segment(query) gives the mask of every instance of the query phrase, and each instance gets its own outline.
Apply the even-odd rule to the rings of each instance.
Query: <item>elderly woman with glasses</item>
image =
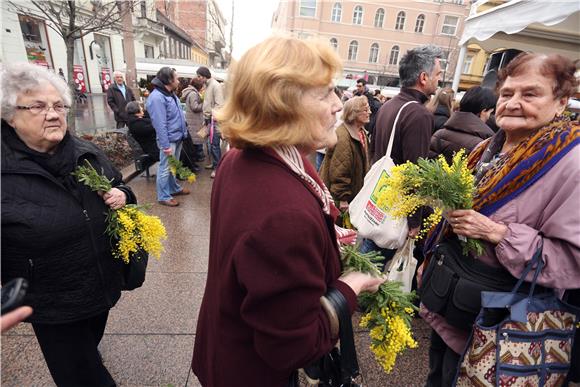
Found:
[[[369,170],[368,139],[364,125],[369,122],[371,113],[367,98],[363,96],[358,96],[347,101],[344,105],[342,117],[343,123],[336,129],[337,143],[334,148],[327,151],[321,169],[320,174],[324,182],[329,189],[332,196],[338,204],[341,211],[347,211],[349,204],[363,187],[364,177]]]
[[[2,206],[1,213],[2,284],[19,277],[28,280],[28,290],[23,303],[33,308],[33,313],[27,320],[32,326],[53,379],[58,386],[114,386],[115,382],[103,364],[97,348],[103,336],[109,311],[120,298],[122,283],[122,263],[111,255],[111,240],[105,231],[107,209],[118,209],[137,200],[130,188],[123,184],[121,174],[97,147],[70,134],[67,130],[66,116],[71,100],[67,85],[59,76],[41,67],[25,63],[4,65],[0,73],[2,118],[1,139]],[[88,162],[111,180],[114,187],[110,191],[97,193],[80,183],[71,174],[77,166]]]

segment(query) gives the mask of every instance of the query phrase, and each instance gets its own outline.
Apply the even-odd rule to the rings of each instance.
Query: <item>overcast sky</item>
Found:
[[[279,0],[217,0],[220,9],[227,20],[231,22],[231,15],[232,1],[234,1],[234,18],[233,57],[238,60],[244,52],[270,35],[271,31],[271,21],[273,13],[277,8]],[[229,25],[226,39],[229,42]]]

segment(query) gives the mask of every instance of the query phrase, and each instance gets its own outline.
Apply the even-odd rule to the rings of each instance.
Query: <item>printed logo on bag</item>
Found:
[[[374,188],[370,196],[370,201],[380,210],[384,212],[386,212],[387,208],[385,207],[379,207],[377,203],[381,193],[384,189],[387,189],[387,183],[386,185],[387,180],[389,177],[388,173],[384,170],[383,170]]]

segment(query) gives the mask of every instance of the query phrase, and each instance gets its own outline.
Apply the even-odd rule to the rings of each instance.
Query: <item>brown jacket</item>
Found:
[[[466,149],[468,155],[480,142],[494,135],[494,132],[476,115],[470,112],[455,112],[445,124],[443,128],[435,132],[431,139],[429,157],[433,158],[442,153],[448,162],[450,162],[454,154],[461,149]]]
[[[350,202],[362,188],[364,183],[364,177],[369,169],[369,158],[361,143],[357,133],[353,133],[344,123],[337,128],[336,132],[338,139],[336,146],[332,149],[328,149],[321,167],[320,176],[329,189],[334,199],[338,201],[345,201]],[[368,150],[368,141],[365,134],[366,147]]]

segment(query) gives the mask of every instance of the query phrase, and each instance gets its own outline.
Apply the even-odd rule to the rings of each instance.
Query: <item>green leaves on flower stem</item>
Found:
[[[395,304],[402,310],[406,308],[410,308],[414,311],[419,310],[412,304],[416,296],[415,292],[407,293],[402,291],[402,283],[387,281],[380,285],[379,289],[375,294],[363,293],[359,296],[359,305],[366,311],[376,310],[380,316],[380,309]],[[343,264],[343,272],[357,271],[370,274],[374,276],[378,276],[382,275],[382,265],[378,262],[384,259],[379,253],[374,251],[366,253],[362,253],[358,251],[358,246],[343,246],[342,249],[341,259]],[[407,313],[403,313],[401,316],[410,320],[411,316]]]
[[[89,187],[93,191],[98,191],[107,192],[111,190],[112,186],[113,179],[108,180],[104,174],[99,174],[95,169],[86,158],[85,161],[86,166],[79,166],[70,174],[77,178],[77,181]]]
[[[370,274],[379,277],[382,273],[382,264],[378,263],[384,259],[379,253],[374,251],[366,253],[361,253],[358,249],[358,245],[355,246],[347,245],[342,247],[342,251],[341,258],[343,265],[344,272],[356,271]]]
[[[180,161],[173,156],[168,156],[168,163],[172,174],[179,179],[183,180],[187,180],[191,182],[195,181],[195,174]]]
[[[477,239],[467,238],[467,242],[461,241],[462,249],[464,255],[468,255],[470,252],[474,254],[474,256],[480,256],[484,254],[485,252],[485,248],[484,244],[481,240]]]

